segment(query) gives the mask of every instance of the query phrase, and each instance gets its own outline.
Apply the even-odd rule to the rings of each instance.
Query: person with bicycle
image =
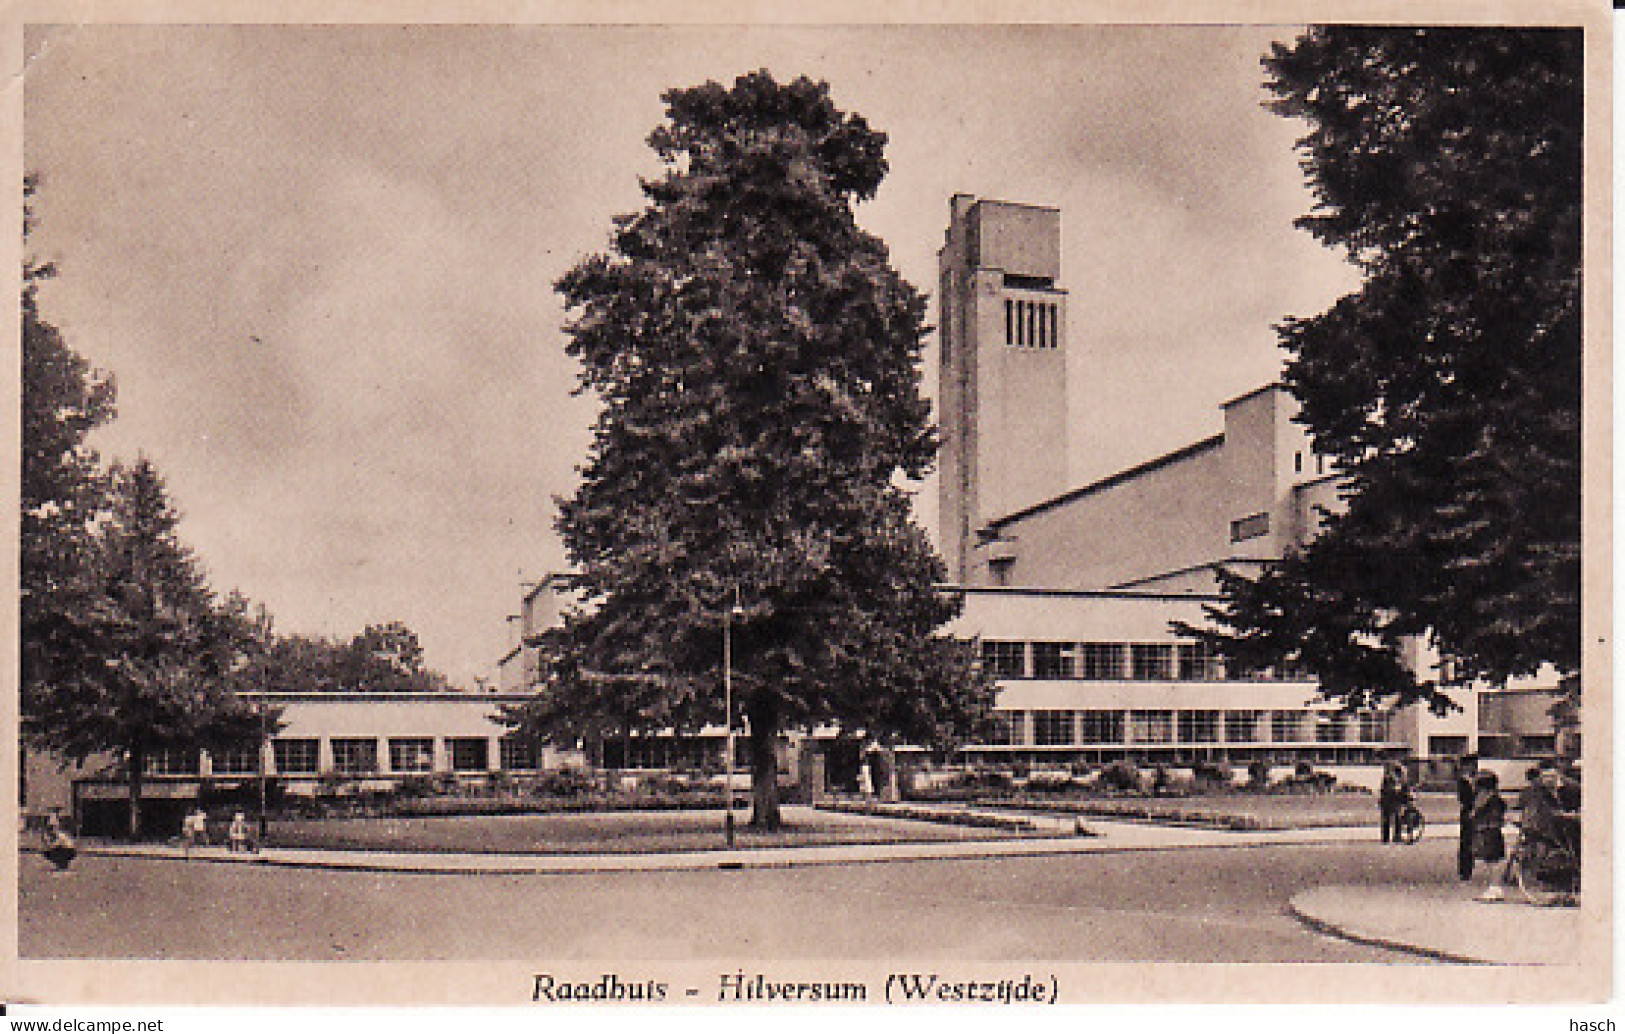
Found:
[[[1580,816],[1578,811],[1564,808],[1562,799],[1563,776],[1554,763],[1548,761],[1539,766],[1537,779],[1520,796],[1521,811],[1520,826],[1522,834],[1545,842],[1568,851],[1578,858],[1580,851]]]
[[[1519,842],[1503,872],[1502,883],[1520,888],[1531,902],[1541,904],[1572,903],[1578,895],[1580,868],[1580,817],[1577,809],[1564,806],[1575,802],[1564,800],[1564,775],[1548,760],[1529,772],[1529,784],[1520,795]]]

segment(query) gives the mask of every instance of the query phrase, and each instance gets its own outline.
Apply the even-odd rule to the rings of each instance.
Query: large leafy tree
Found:
[[[553,683],[522,716],[534,731],[696,727],[721,720],[724,623],[731,626],[735,694],[749,728],[755,826],[778,825],[775,743],[785,728],[831,721],[856,734],[936,742],[951,738],[987,708],[992,695],[963,650],[935,634],[960,603],[933,588],[945,575],[895,478],[924,476],[937,446],[917,384],[925,300],[894,271],[883,243],[858,228],[853,206],[873,196],[886,172],[883,135],[833,104],[826,85],[803,78],[781,84],[765,71],[664,94],[668,117],[648,138],[665,171],[643,184],[647,207],[617,220],[611,252],[578,263],[557,285],[573,313],[568,351],[582,363],[581,386],[604,402],[578,492],[561,504],[558,526],[574,563],[581,602],[554,641]]]
[[[69,758],[82,759],[95,753],[112,752],[122,757],[129,784],[129,832],[132,839],[141,836],[141,794],[146,764],[157,750],[239,746],[259,740],[263,717],[231,690],[252,643],[242,601],[221,604],[208,587],[197,560],[175,533],[179,519],[156,469],[144,459],[129,467],[114,467],[109,512],[98,525],[86,599],[90,612],[83,639],[92,661],[71,673],[59,672],[39,688],[24,724],[31,735]]]
[[[278,692],[416,693],[449,691],[450,684],[444,675],[425,666],[423,651],[416,633],[399,621],[369,626],[347,641],[295,634],[275,637],[268,646],[263,676],[267,690]]]
[[[89,572],[94,550],[93,523],[106,508],[107,483],[97,455],[87,442],[88,434],[114,416],[114,386],[110,377],[94,369],[69,346],[58,329],[40,316],[38,285],[55,273],[53,267],[30,260],[23,265],[22,319],[19,586],[21,706],[26,733],[42,696],[54,682],[80,680],[97,664],[91,638],[93,592]],[[25,181],[25,206],[35,193],[35,182]],[[25,234],[32,223],[32,212],[25,207]]]
[[[1290,356],[1285,377],[1318,450],[1335,457],[1346,477],[1343,509],[1327,516],[1320,536],[1255,581],[1227,578],[1228,605],[1217,610],[1221,646],[1245,667],[1292,659],[1317,673],[1327,693],[1357,704],[1383,699],[1451,706],[1438,684],[1403,663],[1406,642],[1428,637],[1464,677],[1497,681],[1550,666],[1572,673],[1579,665],[1581,321],[1582,37],[1575,29],[1317,27],[1265,58],[1276,111],[1309,123],[1299,148],[1318,205],[1299,224],[1329,246],[1343,250],[1365,275],[1362,287],[1316,317],[1288,319],[1280,332]]]

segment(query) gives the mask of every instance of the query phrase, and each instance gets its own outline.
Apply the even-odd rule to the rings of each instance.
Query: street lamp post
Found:
[[[268,835],[267,798],[268,768],[267,759],[269,734],[266,710],[267,703],[263,684],[258,704],[259,735],[257,767],[258,773],[258,813],[259,843],[263,845]]]
[[[736,598],[732,607],[724,612],[723,667],[725,738],[725,844],[731,848],[735,842],[735,823],[733,811],[734,795],[733,790],[734,734],[732,699],[731,626],[733,617],[743,614]]]

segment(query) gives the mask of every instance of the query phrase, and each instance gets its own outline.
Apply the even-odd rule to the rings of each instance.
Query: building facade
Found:
[[[980,201],[960,193],[951,200],[951,221],[939,254],[940,279],[939,314],[941,441],[939,502],[942,552],[953,580],[965,581],[974,533],[989,519],[1053,496],[1067,486],[1067,293],[1060,285],[1060,213],[1057,209],[995,201]]]
[[[1350,716],[1320,697],[1318,683],[1293,671],[1231,672],[1173,624],[1204,625],[1203,606],[1220,603],[1218,570],[1250,574],[1317,535],[1324,512],[1339,508],[1337,473],[1294,420],[1297,402],[1278,384],[1265,385],[1222,404],[1223,431],[1081,487],[1066,487],[1068,365],[1080,354],[1069,346],[1065,293],[1059,282],[1060,212],[956,194],[940,256],[942,361],[939,421],[943,445],[940,542],[947,564],[967,602],[952,631],[980,640],[984,666],[997,677],[997,738],[967,749],[975,757],[1035,763],[1092,763],[1124,758],[1184,765],[1203,760],[1360,767],[1373,778],[1377,761],[1397,757],[1450,757],[1480,750],[1480,704],[1497,728],[1484,742],[1530,752],[1551,742],[1550,721],[1540,719],[1556,685],[1556,677],[1510,688],[1458,687],[1460,710],[1440,717],[1422,708]],[[1415,671],[1449,680],[1436,655],[1417,641],[1409,659]]]

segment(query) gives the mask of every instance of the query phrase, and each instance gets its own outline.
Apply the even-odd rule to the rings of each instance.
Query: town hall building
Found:
[[[1530,694],[1549,700],[1553,685],[1500,690],[1464,687],[1453,694],[1462,710],[1438,717],[1419,707],[1348,715],[1320,697],[1315,680],[1291,669],[1231,673],[1197,641],[1176,634],[1174,622],[1202,626],[1205,606],[1219,603],[1219,570],[1250,575],[1316,535],[1323,511],[1338,508],[1339,476],[1293,419],[1297,403],[1279,384],[1266,384],[1222,404],[1223,431],[1080,487],[1066,483],[1069,445],[1068,380],[1086,373],[1068,335],[1068,298],[1060,266],[1061,213],[1055,208],[954,196],[940,263],[940,549],[966,605],[952,632],[980,640],[983,663],[998,679],[996,738],[966,749],[971,756],[1039,764],[1130,759],[1183,765],[1202,760],[1356,766],[1373,776],[1377,761],[1398,757],[1448,758],[1478,750],[1480,725],[1514,728],[1500,744],[1515,755],[1550,751],[1550,722],[1529,724]],[[1437,673],[1439,659],[1420,641],[1409,659],[1419,672]]]

